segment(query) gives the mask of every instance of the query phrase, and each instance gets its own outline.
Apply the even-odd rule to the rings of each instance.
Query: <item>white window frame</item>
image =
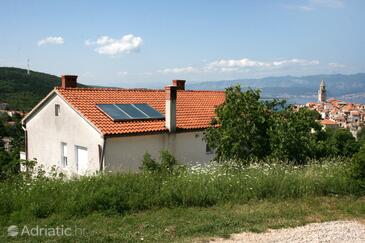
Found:
[[[67,143],[63,142],[61,142],[61,166],[64,168],[68,166],[68,148]],[[65,149],[66,147],[66,151],[65,153]]]
[[[89,166],[89,151],[87,147],[78,145],[75,145],[75,157],[77,173],[81,175],[85,175],[83,174],[87,173],[88,168],[84,171],[81,171],[80,168],[80,164],[79,160],[78,149],[85,150],[86,150],[87,154],[87,161],[86,161],[88,166]]]

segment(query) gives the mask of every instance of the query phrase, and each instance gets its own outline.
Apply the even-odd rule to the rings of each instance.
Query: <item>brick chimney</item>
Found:
[[[77,77],[79,76],[73,75],[62,75],[61,78],[61,88],[76,88],[77,86]]]
[[[165,127],[172,133],[176,131],[176,103],[177,91],[177,87],[175,86],[166,86],[165,89],[165,96],[166,94],[165,103]]]
[[[187,81],[183,80],[172,80],[172,85],[177,87],[177,90],[185,90],[185,82]]]

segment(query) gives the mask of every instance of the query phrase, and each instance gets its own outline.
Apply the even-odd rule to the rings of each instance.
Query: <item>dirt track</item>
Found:
[[[210,241],[215,243],[248,242],[319,242],[347,242],[356,243],[365,242],[365,225],[359,222],[353,221],[331,221],[333,222],[315,223],[309,224],[301,227],[273,230],[262,233],[244,233],[234,234],[228,239],[217,238]]]

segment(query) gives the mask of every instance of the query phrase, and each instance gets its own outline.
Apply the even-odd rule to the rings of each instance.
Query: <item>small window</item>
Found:
[[[55,104],[55,116],[59,116],[60,114],[60,105],[59,104]]]
[[[61,163],[62,167],[67,167],[68,160],[68,156],[67,145],[66,143],[61,143]]]
[[[206,153],[208,154],[212,154],[213,153],[213,149],[208,146],[210,145],[206,144]]]

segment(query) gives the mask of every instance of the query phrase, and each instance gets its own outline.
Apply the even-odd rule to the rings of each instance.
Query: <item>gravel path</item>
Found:
[[[213,243],[254,242],[319,242],[347,242],[356,243],[365,242],[365,224],[354,221],[331,221],[333,222],[314,223],[299,227],[274,230],[269,230],[264,233],[246,233],[234,234],[228,239],[219,238],[209,241]]]

